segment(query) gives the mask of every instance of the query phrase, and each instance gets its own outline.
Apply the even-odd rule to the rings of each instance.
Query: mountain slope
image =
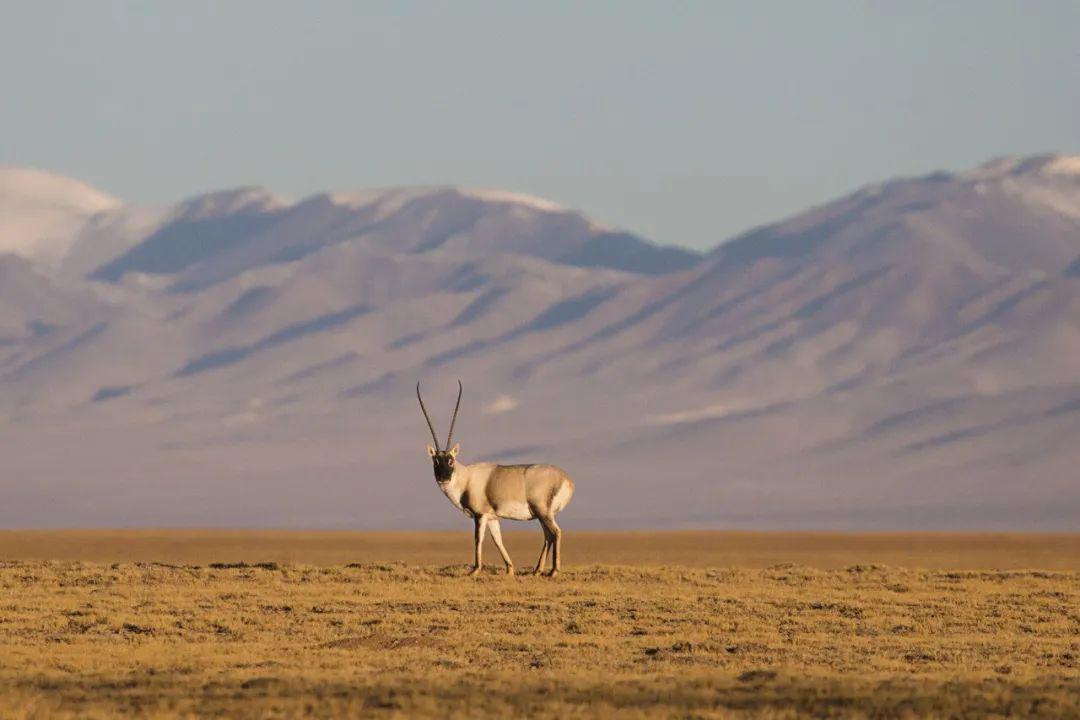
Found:
[[[120,257],[94,271],[92,278],[116,282],[126,273],[177,274],[173,289],[193,290],[221,282],[254,268],[294,261],[337,244],[348,243],[371,252],[417,254],[438,252],[478,258],[494,252],[513,252],[576,266],[616,268],[644,274],[660,274],[689,268],[699,261],[699,255],[682,249],[658,247],[628,233],[611,231],[593,224],[578,213],[524,196],[448,188],[373,191],[359,194],[325,194],[288,206],[261,190],[234,191],[196,198],[184,204],[164,226]]]

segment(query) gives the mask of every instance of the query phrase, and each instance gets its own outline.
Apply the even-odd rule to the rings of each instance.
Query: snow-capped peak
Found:
[[[114,208],[122,205],[120,201],[80,181],[60,175],[30,168],[0,166],[0,201],[8,207],[13,207],[16,202],[28,205],[61,207],[82,212],[92,213]]]
[[[35,169],[12,167],[0,167],[0,252],[10,252],[36,261],[57,262],[70,246],[79,227],[96,214],[122,207],[120,201],[79,181],[59,175]]]

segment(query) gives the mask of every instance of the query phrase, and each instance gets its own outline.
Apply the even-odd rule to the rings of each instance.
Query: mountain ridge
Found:
[[[71,257],[97,242],[101,262],[0,261],[0,448],[12,465],[2,522],[109,524],[199,517],[208,497],[215,497],[215,515],[241,524],[447,526],[454,521],[432,491],[412,387],[421,378],[434,404],[451,400],[459,376],[467,389],[458,431],[468,459],[559,462],[579,479],[581,517],[599,526],[686,526],[1061,529],[1080,516],[1080,490],[1066,481],[1080,457],[1072,439],[1080,428],[1080,283],[1073,268],[1080,260],[1080,190],[1069,155],[993,161],[976,170],[882,182],[746,233],[703,254],[666,259],[661,248],[558,207],[499,194],[476,198],[451,187],[319,195],[290,203],[258,187],[211,193],[162,210],[108,209],[76,234]]]

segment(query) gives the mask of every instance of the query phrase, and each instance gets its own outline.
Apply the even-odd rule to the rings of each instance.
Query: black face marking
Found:
[[[453,473],[455,461],[453,456],[446,452],[438,451],[432,458],[435,478],[437,482],[442,483],[448,482],[451,478]]]

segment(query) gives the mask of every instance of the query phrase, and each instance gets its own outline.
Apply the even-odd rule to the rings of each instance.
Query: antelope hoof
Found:
[[[554,578],[558,576],[559,572],[558,570],[554,569],[552,569],[543,574],[545,575],[545,576],[550,578]]]
[[[515,574],[514,566],[510,565],[509,564],[506,568],[506,574],[509,576],[514,576]]]
[[[481,567],[477,566],[472,569],[469,574],[470,577],[478,577],[482,571]]]

